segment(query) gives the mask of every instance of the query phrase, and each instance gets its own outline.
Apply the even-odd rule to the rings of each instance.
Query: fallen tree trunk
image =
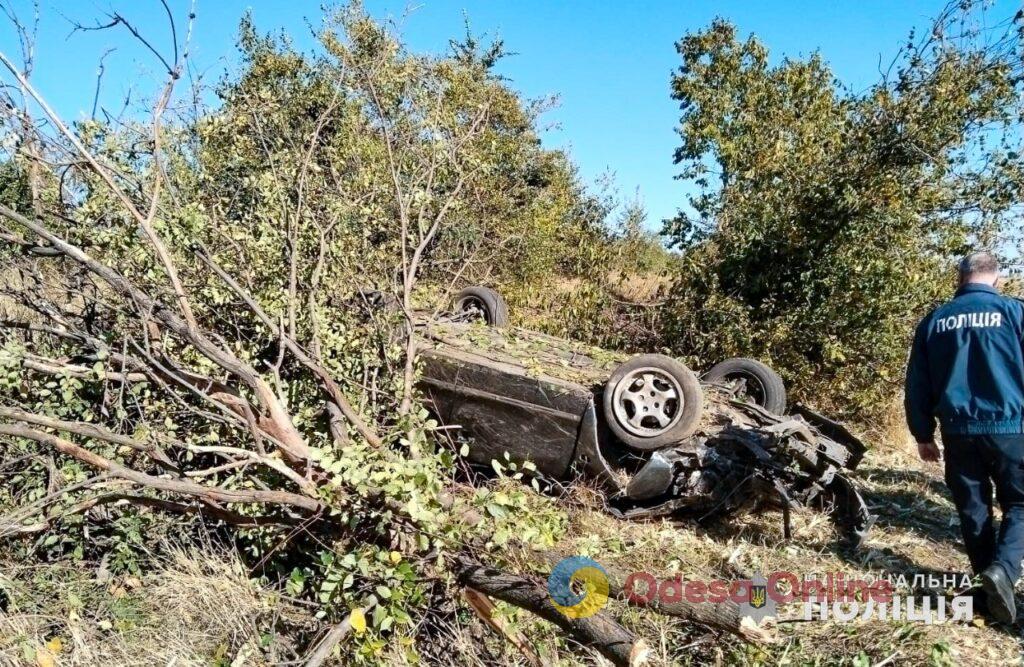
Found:
[[[459,581],[462,585],[531,612],[558,626],[581,644],[595,649],[614,664],[628,666],[646,664],[650,650],[644,641],[603,613],[598,613],[585,618],[569,618],[555,607],[545,587],[534,578],[509,574],[487,567],[472,559],[462,556],[457,559],[456,570]]]
[[[721,602],[691,602],[681,598],[677,600],[664,601],[657,595],[652,595],[649,599],[630,594],[625,585],[628,576],[617,570],[605,568],[608,575],[610,596],[626,602],[632,606],[649,609],[662,614],[686,620],[707,627],[726,631],[754,643],[772,643],[776,641],[775,635],[766,627],[761,627],[749,617],[741,615],[739,604],[729,600]]]
[[[758,643],[773,643],[777,639],[769,628],[760,626],[748,617],[741,616],[739,604],[729,600],[720,603],[712,602],[690,602],[680,596],[679,600],[663,601],[659,595],[631,595],[634,591],[628,590],[626,585],[629,575],[619,569],[602,565],[608,578],[610,596],[636,607],[649,609],[655,612],[689,621],[713,629],[722,630],[738,636],[747,641]],[[566,556],[554,551],[548,551],[543,553],[546,565],[551,568]]]

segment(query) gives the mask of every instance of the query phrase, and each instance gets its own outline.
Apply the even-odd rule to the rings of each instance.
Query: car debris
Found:
[[[856,468],[865,450],[862,443],[851,436],[841,443],[826,437],[814,423],[816,415],[803,405],[801,415],[783,416],[774,414],[753,403],[711,390],[713,397],[706,410],[711,418],[690,440],[675,447],[656,452],[633,476],[622,495],[611,500],[610,511],[624,518],[631,519],[683,514],[700,521],[726,516],[763,505],[779,507],[783,512],[785,538],[791,538],[789,510],[794,507],[816,507],[831,512],[853,541],[860,545],[875,519],[842,470]]]
[[[469,445],[469,461],[489,467],[493,460],[532,464],[539,476],[561,482],[582,477],[597,480],[605,489],[607,511],[626,520],[674,516],[709,522],[762,506],[782,509],[784,537],[790,538],[790,509],[810,506],[830,513],[852,542],[860,545],[875,519],[845,473],[859,464],[866,446],[843,426],[799,404],[786,414],[783,382],[767,365],[748,359],[728,360],[710,370],[701,380],[681,362],[661,354],[627,355],[508,325],[508,310],[499,294],[481,286],[460,291],[454,311],[437,316],[419,314],[416,319],[421,377],[418,385],[440,422],[457,430]]]

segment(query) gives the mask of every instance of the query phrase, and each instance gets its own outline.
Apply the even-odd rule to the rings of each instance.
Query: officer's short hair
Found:
[[[984,274],[997,274],[999,270],[999,264],[997,258],[992,254],[986,251],[977,251],[966,255],[960,262],[958,268],[960,277]]]

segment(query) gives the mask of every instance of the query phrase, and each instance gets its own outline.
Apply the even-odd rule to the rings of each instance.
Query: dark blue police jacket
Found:
[[[943,434],[1021,434],[1024,414],[1024,304],[1015,299],[1002,296],[993,288],[983,284],[969,283],[958,289],[953,300],[938,307],[922,320],[915,333],[906,378],[905,405],[908,425],[917,442],[931,441],[937,417]]]

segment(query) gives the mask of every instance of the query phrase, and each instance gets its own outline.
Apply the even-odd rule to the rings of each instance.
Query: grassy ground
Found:
[[[780,517],[775,512],[750,517],[725,525],[706,528],[614,524],[593,515],[591,527],[579,526],[575,551],[584,551],[603,564],[612,564],[627,571],[641,569],[664,577],[680,573],[686,578],[734,578],[775,571],[802,573],[843,572],[845,576],[889,573],[910,575],[921,572],[963,571],[968,566],[961,549],[955,513],[942,480],[940,465],[924,465],[903,451],[873,451],[862,464],[856,478],[879,519],[866,545],[856,552],[842,549],[828,520],[813,512],[801,512],[795,517],[793,542],[782,541]],[[850,624],[779,622],[776,627],[778,641],[773,645],[757,648],[731,640],[722,641],[660,622],[653,633],[648,628],[654,616],[633,614],[630,620],[658,649],[658,659],[669,664],[854,664],[996,665],[1021,664],[1022,629],[986,626],[980,619],[970,624],[927,625],[919,623],[859,621]],[[780,617],[793,616],[794,607],[780,609]]]
[[[6,612],[0,614],[0,665],[240,665],[290,662],[297,659],[293,638],[312,632],[317,623],[300,603],[250,581],[239,561],[227,553],[166,548],[158,567],[139,577],[109,577],[94,567],[0,563],[0,587]],[[784,569],[798,573],[842,571],[848,575],[963,570],[965,565],[952,508],[937,466],[924,466],[904,451],[875,449],[866,459],[856,477],[880,518],[866,546],[857,552],[843,551],[829,522],[813,511],[795,515],[793,542],[782,542],[780,515],[767,513],[712,527],[658,523],[623,523],[587,507],[592,501],[585,490],[577,490],[569,533],[559,547],[563,552],[588,554],[602,564],[668,577],[681,572],[688,578],[733,578]],[[930,664],[1000,665],[1021,663],[1022,629],[990,627],[981,622],[953,625],[860,621],[851,624],[779,622],[775,627],[776,644],[758,647],[613,602],[610,610],[648,641],[659,664]],[[453,665],[520,664],[521,656],[466,615],[451,627],[451,650],[442,653]],[[546,660],[559,665],[596,664],[594,656],[561,643],[548,625],[507,609],[510,622],[523,630]],[[505,555],[528,569],[526,553]],[[380,661],[394,662],[385,648]]]

